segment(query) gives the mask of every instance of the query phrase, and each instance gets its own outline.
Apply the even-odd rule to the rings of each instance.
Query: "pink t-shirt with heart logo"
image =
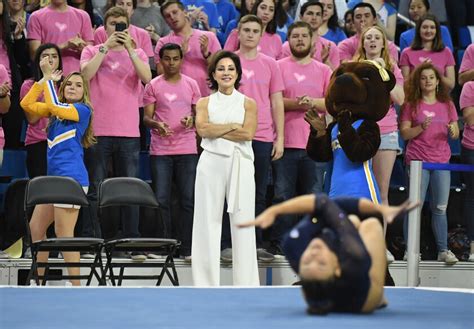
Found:
[[[196,81],[185,75],[181,75],[181,79],[176,84],[165,80],[163,74],[152,80],[145,88],[144,105],[155,104],[155,111],[153,119],[157,121],[166,123],[173,132],[172,136],[162,137],[152,129],[151,132],[150,155],[167,155],[190,154],[197,154],[196,133],[194,128],[186,129],[180,122],[183,117],[193,115],[192,110],[192,106],[196,104],[201,95]]]

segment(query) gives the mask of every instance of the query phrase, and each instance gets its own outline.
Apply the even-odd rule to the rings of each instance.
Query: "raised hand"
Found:
[[[50,76],[51,80],[54,80],[52,81],[57,82],[61,80],[62,76],[62,71],[60,70],[55,70],[53,71],[52,71]]]
[[[203,56],[203,57],[207,58],[209,56],[209,52],[208,48],[209,44],[209,38],[205,35],[201,35],[199,38],[200,47],[201,53]]]

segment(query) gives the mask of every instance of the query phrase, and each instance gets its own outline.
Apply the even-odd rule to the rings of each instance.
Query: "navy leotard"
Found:
[[[340,284],[338,285],[341,289],[337,294],[334,311],[349,312],[360,312],[365,302],[370,288],[369,270],[371,266],[371,258],[357,230],[347,217],[348,214],[354,214],[363,220],[364,216],[360,215],[358,204],[359,198],[339,198],[329,199],[325,194],[317,194],[316,199],[315,211],[311,216],[307,216],[301,221],[284,237],[282,246],[288,260],[295,272],[299,273],[300,258],[312,239],[319,237],[326,241],[325,236],[332,235],[336,237],[337,248],[331,248],[337,255],[341,270]]]

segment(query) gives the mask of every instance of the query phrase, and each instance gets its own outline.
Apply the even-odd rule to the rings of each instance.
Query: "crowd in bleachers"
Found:
[[[311,129],[316,130],[325,111],[324,97],[331,74],[345,61],[373,60],[396,76],[396,85],[391,94],[392,105],[386,117],[379,122],[382,143],[373,161],[374,176],[380,189],[380,201],[388,205],[392,169],[402,155],[407,171],[411,160],[441,163],[449,163],[452,155],[458,155],[461,163],[474,164],[474,30],[474,1],[414,0],[385,1],[381,0],[213,0],[154,1],[149,0],[3,0],[0,6],[0,110],[3,126],[0,130],[0,162],[3,158],[3,150],[26,150],[26,166],[30,178],[48,174],[47,158],[49,119],[24,110],[20,103],[44,75],[44,62],[48,62],[52,71],[61,70],[63,79],[73,72],[80,72],[90,86],[93,129],[97,142],[83,152],[89,178],[88,196],[92,204],[97,202],[97,183],[109,176],[143,177],[140,161],[144,153],[149,161],[152,185],[160,204],[164,224],[163,237],[176,237],[182,241],[181,256],[190,260],[196,168],[200,150],[194,126],[195,107],[198,99],[211,94],[208,76],[208,66],[213,54],[222,49],[238,53],[242,66],[241,92],[257,102],[258,124],[253,143],[256,191],[255,214],[259,214],[270,204],[284,201],[300,194],[327,191],[329,183],[328,164],[312,161],[306,153],[306,142]],[[458,260],[447,244],[448,225],[447,214],[451,175],[449,171],[422,171],[422,199],[429,192],[432,225],[440,262],[454,263]],[[257,253],[261,261],[283,256],[280,246],[282,234],[292,225],[293,219],[289,218],[270,232],[257,231]],[[469,261],[474,261],[474,172],[462,176],[465,187],[462,211],[471,243]],[[140,237],[138,208],[128,207],[120,214],[125,218],[120,233],[125,237]],[[82,211],[81,219],[82,236],[103,236],[96,211]],[[290,39],[290,32],[307,27],[311,37],[310,61]],[[253,41],[255,31],[243,26],[253,14],[264,28],[255,53],[244,43]],[[228,230],[224,226],[222,242],[222,260],[231,260],[231,245]],[[183,58],[171,58],[163,49],[172,50],[177,44]],[[170,81],[163,77],[176,76],[176,69],[186,78]],[[145,260],[145,254],[131,254],[132,259]],[[293,25],[300,20],[308,25]],[[59,92],[60,80],[55,84]]]

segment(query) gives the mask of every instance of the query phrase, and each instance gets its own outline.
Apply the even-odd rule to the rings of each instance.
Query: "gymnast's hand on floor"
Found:
[[[411,200],[407,200],[398,206],[394,206],[380,205],[381,206],[380,211],[385,221],[389,224],[390,224],[395,221],[398,217],[402,217],[403,216],[407,213],[415,209],[420,206],[420,202],[419,202],[414,203],[409,201]]]
[[[254,226],[259,227],[264,229],[267,228],[272,225],[275,220],[277,216],[276,212],[273,211],[272,207],[270,207],[263,212],[254,220],[242,223],[237,225],[240,228],[242,228]]]

